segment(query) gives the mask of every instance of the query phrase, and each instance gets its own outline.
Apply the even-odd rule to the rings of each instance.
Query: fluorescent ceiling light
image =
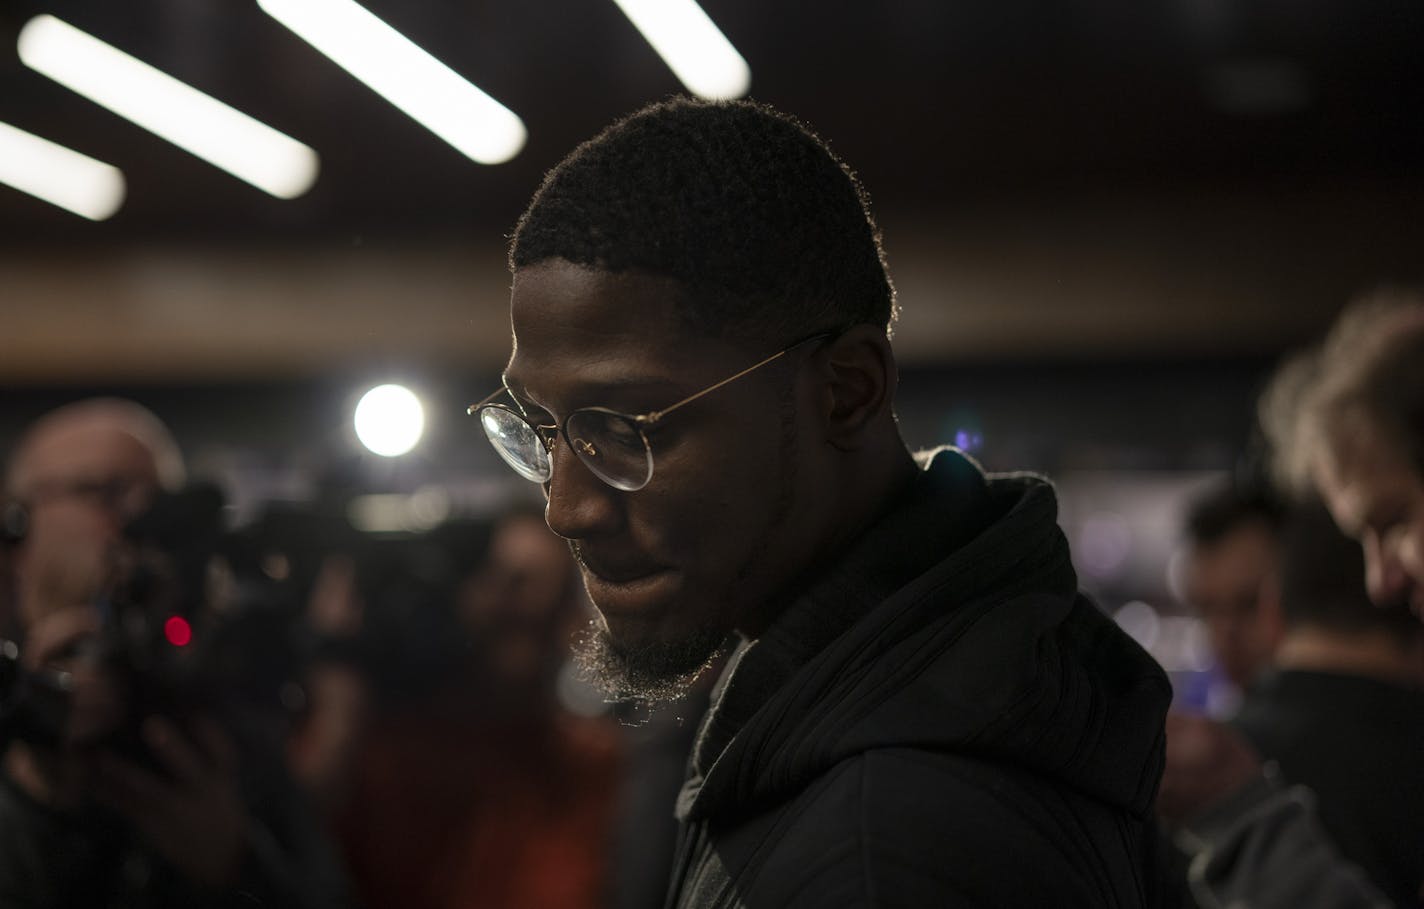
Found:
[[[0,182],[86,218],[97,221],[106,219],[118,210],[125,198],[125,180],[117,168],[4,123],[0,123]]]
[[[746,61],[694,0],[614,0],[635,26],[688,90],[701,97],[712,99],[736,98],[745,95],[750,86],[751,72]]]
[[[29,67],[233,175],[277,197],[289,200],[307,191],[317,178],[318,158],[313,150],[297,141],[50,15],[37,15],[19,32],[18,49],[21,60]]]
[[[528,132],[519,117],[353,0],[257,0],[261,8],[367,86],[468,157],[482,164],[499,164],[512,158],[524,147]]]

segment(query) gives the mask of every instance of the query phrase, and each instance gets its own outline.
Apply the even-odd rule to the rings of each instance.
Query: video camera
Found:
[[[164,715],[180,721],[194,714],[229,716],[235,711],[290,716],[304,708],[303,669],[311,659],[334,659],[356,664],[381,690],[399,697],[417,696],[469,657],[452,606],[460,581],[481,561],[490,539],[488,522],[457,518],[420,532],[378,533],[354,530],[341,503],[270,503],[257,521],[235,530],[225,527],[225,498],[215,486],[202,484],[156,496],[146,512],[126,526],[117,583],[98,603],[103,630],[85,655],[100,662],[124,689],[129,720],[104,744],[142,754],[137,725],[145,716]],[[70,679],[63,673],[25,671],[16,646],[0,644],[0,742],[11,736],[51,744],[65,727]],[[356,569],[356,590],[364,606],[363,632],[354,640],[330,640],[311,633],[305,625],[305,607],[324,560],[335,553],[350,558]],[[23,514],[13,524],[23,534]]]
[[[225,701],[248,692],[225,676],[235,661],[221,657],[228,622],[282,607],[281,587],[250,568],[249,541],[223,528],[223,496],[214,486],[203,484],[156,496],[146,511],[127,526],[115,552],[116,578],[94,603],[100,618],[100,633],[76,645],[75,659],[101,671],[106,685],[114,685],[124,706],[124,720],[98,743],[146,758],[137,730],[147,716],[162,715],[181,720],[197,712],[222,713]],[[24,666],[18,644],[0,640],[0,742],[15,738],[45,746],[61,742],[70,712],[73,676],[52,669],[32,670]],[[5,524],[9,546],[21,542],[26,528],[22,509],[10,505]],[[284,641],[276,640],[264,652],[280,652]]]

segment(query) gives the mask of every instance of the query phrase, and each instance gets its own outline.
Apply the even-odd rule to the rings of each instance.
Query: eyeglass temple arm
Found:
[[[721,381],[665,408],[638,417],[638,422],[648,425],[654,424],[670,413],[778,359],[797,347],[814,340],[832,336],[831,332],[817,334],[804,339]]]
[[[506,388],[503,386],[485,398],[467,407],[467,415],[473,415],[477,410],[505,393]]]

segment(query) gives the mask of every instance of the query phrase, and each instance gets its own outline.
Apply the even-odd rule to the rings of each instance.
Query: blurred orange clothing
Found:
[[[361,902],[369,909],[595,909],[608,905],[610,836],[621,761],[618,733],[612,722],[567,716],[452,722],[427,712],[375,719],[364,736],[347,799],[337,815],[337,831]]]

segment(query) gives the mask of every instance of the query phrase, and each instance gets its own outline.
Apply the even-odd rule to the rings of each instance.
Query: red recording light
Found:
[[[168,618],[164,625],[164,634],[167,641],[174,646],[181,647],[188,645],[192,639],[192,630],[189,622],[182,617],[174,615]]]

